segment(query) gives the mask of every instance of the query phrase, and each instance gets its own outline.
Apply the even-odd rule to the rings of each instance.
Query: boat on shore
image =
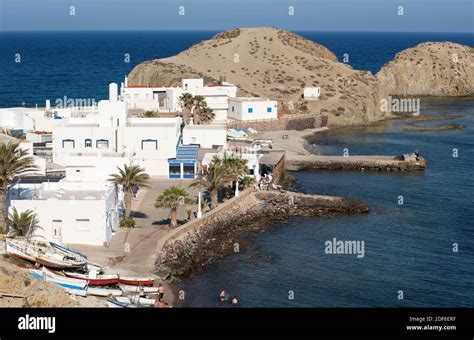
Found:
[[[80,280],[73,279],[58,275],[53,273],[49,271],[45,268],[42,270],[31,269],[27,271],[31,276],[37,279],[45,281],[59,286],[65,289],[69,292],[78,295],[82,295],[81,290],[85,291],[85,287],[87,286],[87,282]]]
[[[132,297],[125,297],[117,296],[116,298],[117,302],[130,306],[143,307],[152,307],[154,304],[155,300],[153,299],[145,298],[136,296]]]
[[[103,297],[114,296],[121,296],[123,292],[119,289],[102,288],[96,287],[89,287],[86,289],[87,295],[99,296]]]
[[[94,270],[101,274],[102,271],[102,266],[99,264],[88,260],[86,255],[82,254],[83,253],[76,252],[55,242],[49,242],[52,247],[71,256],[85,259],[86,260],[86,264],[85,269],[88,271],[92,271]]]
[[[74,272],[64,271],[65,276],[76,279],[88,281],[86,282],[91,286],[104,286],[111,285],[119,283],[119,277],[117,274],[105,275],[91,275],[90,271],[89,274],[83,274]]]
[[[50,268],[59,269],[77,269],[84,268],[87,262],[85,258],[74,256],[67,256],[64,252],[52,247],[44,246],[37,243],[30,243],[22,240],[6,239],[6,253],[11,256],[32,262],[37,263]]]
[[[110,308],[138,308],[138,306],[133,304],[125,303],[110,299],[107,299],[107,306]]]
[[[152,277],[125,277],[119,276],[119,283],[128,285],[141,286],[152,286],[154,282],[154,278]]]
[[[142,287],[135,285],[133,285],[119,284],[120,289],[125,293],[138,293],[143,290],[144,293],[152,294],[153,293],[158,293],[158,287],[152,287],[148,286]]]

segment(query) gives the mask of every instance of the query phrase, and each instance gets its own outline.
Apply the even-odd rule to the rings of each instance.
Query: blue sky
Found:
[[[474,0],[295,0],[291,1],[287,0],[0,0],[0,30],[16,31],[21,30],[222,30],[237,27],[246,27],[269,26],[295,30],[336,31],[374,31],[473,32]],[[185,16],[179,16],[179,6],[184,6]],[[75,6],[75,16],[69,15],[70,6]],[[294,16],[289,16],[289,6],[294,6]],[[398,15],[398,6],[403,6],[404,15]]]

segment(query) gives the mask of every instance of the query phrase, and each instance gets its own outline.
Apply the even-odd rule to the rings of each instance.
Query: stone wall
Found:
[[[323,127],[327,126],[328,118],[327,116],[323,116],[316,114],[308,114],[304,115],[287,115],[277,119],[248,121],[228,123],[226,128],[241,128],[245,129],[250,128],[260,131],[283,130],[303,130]]]

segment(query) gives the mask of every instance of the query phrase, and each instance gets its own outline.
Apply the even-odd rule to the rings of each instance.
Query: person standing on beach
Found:
[[[161,302],[164,296],[164,292],[165,290],[161,283],[159,284],[158,293],[159,293],[158,297],[158,301]]]

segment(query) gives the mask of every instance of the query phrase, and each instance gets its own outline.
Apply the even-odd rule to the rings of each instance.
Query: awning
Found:
[[[259,160],[259,164],[268,165],[269,165],[273,166],[278,164],[284,156],[286,154],[279,152],[272,152],[270,153],[264,154]]]

